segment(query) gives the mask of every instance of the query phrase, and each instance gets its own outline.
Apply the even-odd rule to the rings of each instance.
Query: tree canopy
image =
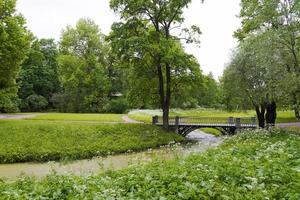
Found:
[[[73,112],[100,112],[106,103],[109,96],[109,89],[110,83],[108,79],[106,66],[107,62],[107,49],[108,49],[104,40],[104,36],[100,31],[97,25],[91,19],[80,19],[75,27],[69,26],[63,31],[59,47],[60,54],[58,59],[60,80],[64,88],[63,97],[65,105],[64,107],[63,105],[64,111]]]
[[[113,10],[120,15],[121,21],[112,25],[111,43],[112,47],[122,60],[127,63],[137,71],[141,74],[138,75],[151,83],[156,83],[156,90],[159,95],[159,104],[163,111],[163,120],[164,128],[168,129],[169,117],[169,111],[171,103],[172,86],[177,79],[185,74],[193,75],[196,69],[199,71],[199,67],[192,56],[185,53],[179,39],[181,38],[171,33],[172,29],[176,27],[182,30],[183,36],[187,43],[198,42],[197,38],[192,36],[201,32],[197,26],[192,26],[191,29],[183,28],[181,23],[184,21],[183,10],[190,4],[191,0],[173,0],[169,1],[149,0],[143,1],[121,0],[111,0],[110,5]]]
[[[18,87],[16,83],[16,79],[18,75],[22,61],[24,60],[27,52],[28,51],[31,38],[31,34],[27,30],[25,26],[25,19],[19,14],[17,14],[15,9],[16,5],[16,0],[0,0],[0,75],[0,112],[12,112],[18,110],[18,99],[17,95]]]
[[[240,17],[242,21],[242,27],[236,31],[235,36],[241,40],[242,40],[253,35],[266,35],[273,40],[274,44],[276,44],[277,49],[280,49],[282,55],[281,59],[285,62],[283,65],[291,75],[293,80],[295,81],[293,85],[298,87],[289,87],[288,90],[293,109],[294,108],[296,117],[300,119],[300,104],[299,100],[300,92],[300,79],[299,81],[300,71],[299,59],[300,53],[299,33],[300,23],[300,0],[271,0],[261,1],[257,0],[253,1],[245,0],[241,0],[241,8]]]
[[[58,66],[57,61],[58,51],[56,43],[51,39],[36,39],[32,41],[31,47],[26,60],[23,62],[18,80],[18,83],[20,87],[18,94],[21,100],[21,104],[20,107],[22,111],[41,111],[46,109],[55,108],[53,104],[52,99],[60,90],[60,83],[58,79]]]

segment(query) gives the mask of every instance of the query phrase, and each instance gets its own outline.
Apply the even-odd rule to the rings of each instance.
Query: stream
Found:
[[[65,175],[71,174],[74,175],[87,175],[104,172],[108,170],[119,170],[134,165],[144,164],[156,160],[166,160],[178,157],[185,157],[193,153],[200,153],[217,146],[223,141],[223,137],[217,137],[198,130],[189,134],[187,138],[193,142],[186,144],[177,144],[169,145],[156,149],[149,149],[143,152],[119,154],[117,155],[112,155],[105,157],[97,157],[92,159],[64,162],[30,163],[2,164],[0,166],[0,177],[6,181],[14,181],[22,174],[33,177],[42,178],[54,172],[58,174]]]

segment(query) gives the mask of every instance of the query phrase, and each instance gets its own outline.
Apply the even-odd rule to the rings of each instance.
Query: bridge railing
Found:
[[[239,126],[256,126],[257,122],[256,117],[240,118],[228,117],[230,118],[218,117],[213,118],[201,117],[181,117],[175,116],[177,117],[170,117],[169,120],[169,124],[172,125],[206,125],[204,124],[211,125],[230,125],[238,127]],[[153,124],[163,124],[163,118],[160,116],[154,116],[153,119]]]

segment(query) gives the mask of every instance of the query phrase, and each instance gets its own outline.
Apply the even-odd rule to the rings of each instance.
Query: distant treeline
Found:
[[[22,111],[26,112],[43,111],[76,112],[82,113],[107,112],[122,113],[129,109],[150,108],[159,108],[159,96],[156,76],[149,69],[146,63],[141,63],[139,68],[132,68],[130,63],[125,63],[112,51],[110,36],[105,36],[91,19],[80,19],[75,27],[68,26],[62,32],[60,41],[56,42],[52,39],[39,39],[33,36],[24,26],[24,18],[15,15],[12,9],[9,20],[16,20],[19,32],[9,32],[11,38],[5,38],[6,42],[1,38],[1,52],[10,51],[3,56],[7,59],[1,59],[2,72],[0,79],[1,92],[0,101],[0,112],[13,112]],[[207,76],[203,75],[197,62],[193,59],[193,66],[188,73],[174,72],[183,74],[178,79],[173,78],[171,107],[192,108],[199,106],[208,107],[221,107],[221,95],[220,87],[211,74]],[[10,49],[9,45],[3,46],[4,42],[14,45],[15,49]]]
[[[214,79],[212,74],[204,75],[195,57],[185,52],[181,37],[170,34],[171,25],[177,24],[185,34],[184,42],[199,44],[198,36],[201,32],[199,27],[193,26],[189,29],[181,27],[184,18],[182,10],[191,2],[186,0],[183,5],[178,1],[166,1],[157,13],[156,3],[140,1],[138,5],[133,1],[111,1],[111,8],[122,15],[123,20],[113,23],[109,35],[104,35],[93,21],[89,19],[80,19],[75,27],[67,26],[62,32],[60,39],[57,43],[52,39],[39,39],[35,37],[25,28],[25,19],[15,12],[16,0],[5,0],[0,3],[0,112],[33,111],[89,112],[108,112],[121,113],[131,109],[163,108],[166,123],[170,108],[185,108],[206,107],[221,108],[229,110],[255,109],[261,126],[275,122],[277,108],[294,109],[296,118],[300,119],[300,39],[299,35],[300,25],[300,1],[242,1],[240,17],[243,22],[241,28],[234,33],[239,42],[219,82]],[[150,5],[155,15],[155,20],[144,8]]]

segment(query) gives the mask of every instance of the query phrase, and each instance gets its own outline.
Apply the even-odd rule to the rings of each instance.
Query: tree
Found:
[[[20,73],[18,81],[20,88],[18,94],[21,99],[21,111],[41,111],[48,108],[55,108],[51,101],[52,97],[60,91],[60,83],[58,79],[58,66],[57,61],[58,51],[57,46],[52,39],[42,39],[40,40],[36,39],[32,41],[30,50],[27,59],[23,62]]]
[[[220,107],[221,101],[221,92],[219,83],[215,80],[212,73],[209,73],[208,75],[204,77],[205,82],[204,83],[204,90],[199,99],[199,103],[201,106],[210,107],[210,108],[215,107],[215,108]]]
[[[300,0],[268,0],[262,1],[254,0],[256,1],[242,0],[241,3],[241,8],[240,17],[242,20],[242,27],[235,33],[236,37],[242,40],[254,34],[265,34],[273,38],[276,43],[277,49],[280,49],[283,55],[282,58],[285,62],[283,66],[287,69],[288,73],[294,74],[299,77],[300,75],[300,62],[299,58],[300,48],[299,39],[300,17]],[[300,106],[299,101],[300,91],[300,83],[298,80],[297,84],[299,87],[290,87],[289,91],[296,117],[300,120]]]
[[[17,107],[18,101],[17,95],[18,87],[16,83],[16,79],[19,73],[20,65],[25,58],[27,51],[28,51],[31,38],[31,34],[26,30],[25,25],[25,19],[21,15],[17,14],[15,9],[16,5],[16,0],[0,0],[0,112],[12,112],[17,111]]]
[[[110,87],[110,83],[108,79],[107,64],[107,56],[108,48],[104,40],[104,36],[100,31],[97,25],[89,19],[80,19],[75,28],[68,26],[62,33],[60,44],[60,54],[58,59],[60,79],[64,88],[64,111],[73,112],[100,112],[107,102],[109,95]]]
[[[183,10],[190,4],[191,0],[172,0],[168,1],[154,0],[133,1],[131,0],[111,0],[110,5],[113,10],[120,14],[122,21],[113,25],[112,28],[113,31],[111,35],[113,49],[117,51],[120,58],[132,64],[131,66],[140,66],[145,74],[149,72],[155,76],[151,77],[143,76],[155,83],[154,77],[157,77],[159,100],[160,105],[163,111],[163,128],[169,129],[169,111],[171,104],[172,82],[172,76],[175,77],[182,72],[189,73],[185,63],[190,63],[192,58],[184,53],[182,45],[177,41],[181,38],[172,35],[172,29],[181,27],[187,43],[196,42],[193,34],[200,34],[199,28],[193,25],[191,30],[182,27],[182,22],[184,21]]]
[[[260,127],[265,127],[265,122],[268,124],[275,124],[276,116],[276,108],[277,102],[284,98],[284,94],[282,89],[287,78],[287,74],[286,69],[282,67],[282,61],[280,56],[280,52],[276,51],[272,48],[272,42],[264,37],[253,36],[248,38],[242,42],[234,55],[230,64],[225,70],[222,79],[223,87],[226,94],[233,95],[231,96],[243,100],[237,102],[243,102],[247,104],[251,104],[255,109]]]

